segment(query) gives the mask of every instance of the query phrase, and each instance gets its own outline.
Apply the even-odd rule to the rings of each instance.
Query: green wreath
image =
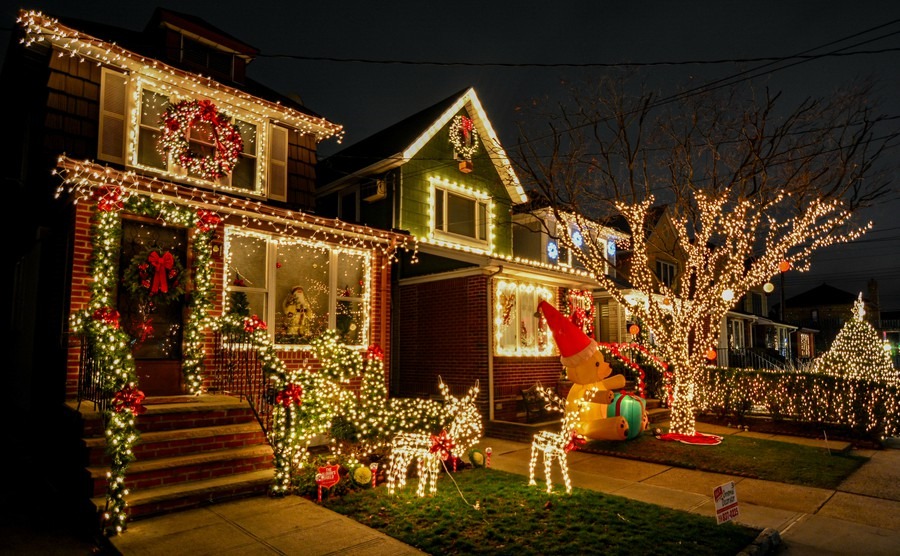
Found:
[[[157,247],[148,247],[133,257],[123,276],[123,285],[135,299],[142,303],[153,303],[157,305],[165,305],[181,297],[184,293],[183,285],[184,279],[184,268],[178,257],[171,252]]]

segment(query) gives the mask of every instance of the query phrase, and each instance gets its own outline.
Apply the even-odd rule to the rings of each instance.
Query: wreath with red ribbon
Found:
[[[238,128],[232,123],[228,115],[218,109],[215,104],[208,100],[186,100],[168,106],[162,116],[162,134],[159,140],[158,146],[163,155],[172,155],[177,163],[191,172],[199,175],[206,179],[213,180],[229,175],[233,170],[243,149],[243,142]],[[215,147],[213,156],[203,156],[191,150],[186,132],[199,123],[208,123],[211,127],[211,136]]]
[[[141,303],[153,303],[159,305],[165,305],[183,296],[184,269],[178,257],[171,252],[157,247],[149,247],[133,257],[123,276],[123,284],[134,297]]]
[[[457,154],[466,160],[471,160],[478,149],[478,133],[474,126],[473,120],[463,115],[457,115],[453,120],[449,128],[450,141]]]

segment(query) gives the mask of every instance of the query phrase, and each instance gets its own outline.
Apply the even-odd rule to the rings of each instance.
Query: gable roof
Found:
[[[185,27],[190,27],[199,34],[201,30],[208,36],[218,39],[224,46],[249,59],[258,54],[258,50],[251,46],[218,29],[199,17],[161,8],[157,8],[143,30],[137,31],[84,19],[23,10],[19,13],[33,15],[37,24],[51,28],[50,34],[56,33],[70,44],[73,39],[84,40],[102,47],[122,49],[127,57],[130,53],[160,61],[165,65],[170,65],[161,51],[162,46],[154,33],[165,21],[171,24],[178,23]],[[327,121],[322,116],[291,97],[278,92],[246,76],[242,83],[230,81],[223,85],[321,121],[322,125],[331,128],[341,127]]]
[[[402,165],[417,154],[421,148],[463,108],[468,112],[514,204],[526,202],[527,197],[499,140],[474,90],[470,87],[462,90],[320,161],[320,175],[324,184],[319,193],[328,192],[357,177],[380,173]]]
[[[829,285],[823,282],[822,284],[814,288],[785,300],[785,307],[797,308],[800,307],[810,307],[830,305],[853,305],[858,298],[858,294],[854,294]]]

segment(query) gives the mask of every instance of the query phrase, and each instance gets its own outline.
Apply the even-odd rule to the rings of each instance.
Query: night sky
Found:
[[[143,29],[157,5],[197,16],[260,50],[262,55],[249,66],[249,76],[283,93],[296,96],[311,109],[346,129],[343,145],[330,140],[320,144],[320,154],[328,155],[466,87],[474,86],[504,146],[515,145],[519,108],[534,98],[559,93],[561,83],[591,78],[608,70],[603,67],[575,68],[575,64],[638,64],[642,78],[665,94],[681,83],[696,86],[771,62],[746,60],[788,56],[813,49],[816,54],[857,44],[846,52],[867,52],[846,56],[826,56],[789,67],[787,62],[768,65],[757,80],[793,99],[824,95],[855,77],[876,76],[886,99],[883,112],[898,117],[892,129],[900,129],[900,4],[897,0],[819,1],[656,1],[454,2],[292,1],[215,2],[186,0],[172,3],[55,0],[21,4],[5,2],[0,17],[2,57],[19,8],[42,10],[47,14],[81,18],[136,30]],[[876,227],[855,244],[829,247],[814,257],[810,273],[787,273],[785,284],[788,297],[824,283],[855,293],[864,291],[870,277],[879,281],[882,310],[900,310],[900,175],[894,170],[894,193],[890,200],[864,214]],[[900,160],[900,139],[885,157],[896,166]]]

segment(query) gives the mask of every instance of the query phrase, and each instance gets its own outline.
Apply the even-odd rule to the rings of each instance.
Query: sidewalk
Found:
[[[723,474],[696,471],[602,455],[573,452],[567,457],[574,486],[713,517],[715,513],[712,495],[714,487],[734,480],[740,509],[738,522],[760,529],[777,529],[783,546],[779,552],[790,556],[836,554],[897,555],[900,551],[900,450],[894,449],[857,451],[872,459],[835,490],[789,485]],[[110,539],[113,547],[124,556],[198,554],[358,554],[391,555],[422,554],[420,551],[298,496],[281,499],[253,498],[131,523],[126,533]],[[486,438],[479,445],[492,448],[492,468],[528,476],[529,444]],[[700,424],[700,431],[724,436],[738,434],[826,447],[823,441],[760,434]],[[838,451],[847,446],[832,442],[827,447]]]

